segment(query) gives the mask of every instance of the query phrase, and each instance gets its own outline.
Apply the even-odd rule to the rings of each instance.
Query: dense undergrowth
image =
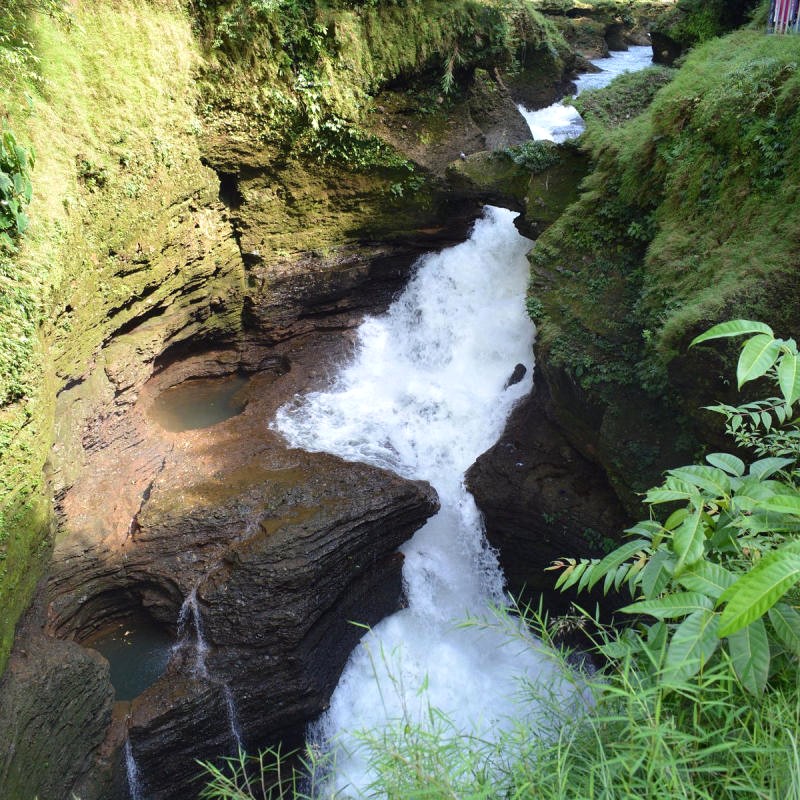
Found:
[[[553,24],[529,4],[515,0],[454,0],[443,6],[415,0],[277,0],[266,2],[243,0],[220,4],[205,0],[195,3],[196,26],[210,60],[209,69],[202,78],[208,115],[214,125],[250,129],[257,138],[282,152],[336,162],[344,168],[359,169],[396,165],[400,157],[369,132],[378,90],[414,76],[425,87],[416,104],[426,106],[424,91],[432,86],[446,99],[458,96],[475,68],[517,70],[534,51],[554,62],[557,73],[571,53]]]

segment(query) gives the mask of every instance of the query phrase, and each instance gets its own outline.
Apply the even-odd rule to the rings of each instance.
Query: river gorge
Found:
[[[579,685],[521,623],[503,629],[496,609],[543,595],[554,613],[568,609],[543,568],[560,555],[600,557],[638,511],[636,491],[697,443],[677,406],[606,369],[615,349],[644,374],[648,344],[629,310],[644,305],[609,269],[586,290],[575,281],[589,257],[572,257],[568,215],[585,202],[616,224],[616,188],[598,187],[593,171],[607,159],[572,142],[584,128],[576,109],[558,98],[605,85],[624,71],[646,69],[661,52],[646,32],[664,11],[658,5],[631,16],[583,8],[546,18],[523,2],[511,12],[482,1],[358,9],[324,5],[307,36],[293,28],[291,97],[272,28],[262,30],[249,51],[232,33],[224,60],[177,8],[127,0],[120,10],[118,62],[135,56],[127,35],[141,35],[137,81],[143,104],[132,111],[86,67],[86,98],[103,96],[109,124],[106,140],[65,123],[81,141],[68,163],[75,182],[52,211],[49,198],[33,199],[32,214],[53,214],[52,230],[31,238],[30,263],[56,262],[35,357],[38,386],[8,404],[6,463],[29,476],[8,496],[9,556],[4,560],[6,668],[0,681],[0,795],[11,800],[188,800],[199,792],[199,763],[269,746],[310,747],[329,763],[315,796],[367,797],[376,778],[360,744],[371,733],[440,714],[454,730],[488,743],[520,723],[551,736],[555,723],[545,708],[520,699],[519,684],[542,686],[572,716],[585,704]],[[635,118],[673,75],[661,67],[601,111],[587,99],[589,114]],[[111,15],[80,8],[75,29],[43,19],[41,41],[70,42],[111,24]],[[634,244],[598,244],[602,272],[606,250],[645,259],[646,233],[624,211],[620,229]],[[43,173],[55,182],[65,167],[47,148],[47,114],[37,134]],[[701,353],[692,367],[722,385],[715,356]],[[631,451],[641,455],[634,478],[618,467]],[[613,379],[624,387],[619,404],[603,392]],[[588,356],[570,347],[585,325]],[[48,108],[44,89],[31,108]],[[402,42],[413,17],[414,42]]]

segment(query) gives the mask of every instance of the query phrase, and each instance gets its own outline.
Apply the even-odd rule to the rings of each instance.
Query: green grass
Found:
[[[23,145],[36,149],[30,229],[14,257],[0,257],[0,529],[0,673],[4,666],[17,620],[27,605],[49,552],[52,525],[43,472],[51,441],[57,375],[81,374],[103,335],[102,323],[107,306],[137,290],[113,279],[108,270],[107,251],[149,224],[148,219],[176,179],[173,171],[198,158],[197,137],[201,129],[194,112],[196,93],[192,72],[199,58],[188,17],[178,3],[151,4],[140,0],[75,6],[66,17],[31,15],[24,27],[30,55],[23,71],[15,59],[0,59],[0,112]]]
[[[519,702],[520,721],[493,744],[458,732],[453,722],[433,708],[427,722],[399,720],[384,730],[362,730],[359,743],[376,781],[361,795],[345,793],[336,797],[384,797],[408,800],[480,800],[501,797],[517,800],[611,800],[681,798],[688,800],[731,800],[737,797],[796,800],[800,797],[800,695],[795,668],[775,677],[768,693],[758,700],[741,688],[728,664],[721,663],[696,678],[669,689],[655,681],[646,665],[627,657],[592,675],[576,673],[564,660],[563,670],[572,670],[576,688],[585,698],[580,712],[562,707],[546,686],[527,686]],[[269,750],[251,759],[243,754],[216,767],[206,765],[207,784],[201,796],[207,800],[250,800],[254,798],[307,798],[314,796],[302,774],[325,775],[325,757],[308,750],[296,772]],[[548,734],[524,721],[524,714],[536,708],[536,714],[560,721],[560,729]],[[536,633],[551,644],[553,628],[540,615],[527,612],[527,620]],[[614,640],[613,632],[598,630],[598,643]],[[276,780],[275,762],[283,763],[284,780]],[[514,626],[501,617],[497,624],[508,630]],[[263,785],[253,776],[268,775]]]

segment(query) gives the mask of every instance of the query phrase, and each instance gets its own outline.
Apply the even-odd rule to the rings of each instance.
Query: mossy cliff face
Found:
[[[149,797],[184,797],[198,754],[211,758],[230,744],[220,681],[240,675],[243,687],[236,697],[246,738],[256,747],[281,736],[292,738],[322,709],[358,632],[346,620],[376,621],[398,603],[400,561],[392,552],[436,507],[430,488],[322,456],[295,457],[265,427],[277,405],[322,380],[351,345],[347,334],[366,312],[384,309],[420,252],[461,239],[481,205],[477,196],[452,191],[443,169],[459,152],[515,143],[523,137],[506,78],[525,54],[545,96],[555,95],[573,58],[560,37],[527,3],[445,2],[355,11],[318,6],[289,37],[285,20],[257,19],[242,39],[228,18],[201,21],[222,44],[211,50],[178,3],[132,1],[74,7],[71,25],[43,18],[30,22],[43,76],[38,84],[4,83],[2,106],[38,154],[31,232],[11,265],[31,315],[22,376],[2,411],[3,491],[0,667],[5,663],[17,620],[34,597],[0,688],[1,706],[13,723],[1,729],[0,795],[59,799],[73,788],[84,798],[105,796],[113,784],[126,727],[147,770]],[[174,633],[179,607],[194,587],[208,620],[215,683],[197,679],[179,658],[160,682],[131,706],[114,704],[104,663],[62,639],[83,641],[141,611]],[[166,434],[148,416],[156,394],[189,378],[227,375],[239,370],[254,381],[248,412],[206,434]],[[41,763],[41,741],[62,734],[71,740],[53,745],[75,767],[67,776],[56,762]],[[84,670],[93,704],[72,702]],[[268,720],[260,711],[279,692],[282,700]],[[58,658],[65,664],[61,682],[50,680]],[[28,696],[39,679],[52,690]],[[272,587],[265,611],[259,586]],[[47,727],[55,717],[64,723],[54,734]],[[21,342],[25,331],[4,319]],[[277,648],[283,671],[271,669]],[[199,730],[205,751],[192,749]]]
[[[116,392],[141,378],[143,366],[170,341],[192,338],[200,326],[219,337],[236,338],[243,276],[238,251],[218,201],[216,174],[201,165],[191,72],[199,57],[185,19],[169,6],[122,3],[110,9],[79,7],[68,29],[45,17],[33,27],[42,76],[37,86],[6,85],[2,103],[38,154],[32,230],[15,263],[15,278],[28,294],[42,336],[28,339],[23,401],[3,408],[3,512],[0,542],[4,555],[0,597],[2,612],[0,664],[5,662],[16,618],[25,606],[47,555],[51,522],[42,470],[53,436],[55,398],[66,385],[82,384],[88,408],[108,405]],[[81,446],[81,416],[59,420],[53,470],[67,469]],[[137,341],[106,348],[121,332],[137,330]]]
[[[595,165],[579,200],[542,236],[532,254],[530,309],[539,326],[539,363],[547,378],[560,419],[582,451],[602,464],[630,509],[636,512],[637,492],[656,482],[662,471],[692,456],[699,440],[715,442],[720,420],[699,407],[735,397],[730,381],[734,348],[704,347],[688,350],[690,339],[716,322],[737,317],[768,320],[782,335],[795,335],[799,327],[797,247],[793,221],[797,215],[798,42],[743,32],[709,43],[691,54],[672,82],[658,91],[651,105],[640,116],[610,112],[633,101],[625,99],[633,85],[652,98],[652,79],[648,74],[611,89],[606,103],[588,99],[584,109],[590,124],[584,143]]]

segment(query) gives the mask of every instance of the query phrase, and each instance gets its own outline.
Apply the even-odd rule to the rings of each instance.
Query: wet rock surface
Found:
[[[545,594],[548,608],[555,611],[568,610],[568,597],[553,591],[554,575],[544,571],[551,561],[562,556],[593,557],[604,555],[606,547],[615,545],[630,521],[600,468],[582,455],[573,447],[552,418],[551,400],[545,383],[537,376],[534,391],[515,408],[499,441],[478,459],[466,474],[467,484],[484,516],[488,540],[498,551],[509,589],[514,596],[537,603],[540,594]]]
[[[198,772],[195,760],[233,751],[233,734],[221,687],[229,686],[245,743],[253,748],[280,740],[297,741],[308,721],[323,710],[349,653],[362,633],[351,621],[372,625],[399,606],[402,558],[395,551],[438,506],[433,489],[364,465],[349,464],[329,455],[289,450],[268,425],[277,407],[302,389],[323,384],[351,347],[348,335],[321,332],[272,351],[268,359],[253,351],[248,357],[267,367],[252,373],[243,397],[247,405],[242,413],[207,428],[173,432],[163,430],[149,412],[156,396],[177,380],[231,368],[231,352],[206,353],[174,363],[141,387],[127,410],[95,421],[80,476],[58,496],[59,535],[42,601],[47,613],[46,631],[54,636],[84,641],[142,612],[174,632],[183,600],[194,590],[209,652],[199,673],[193,641],[178,650],[164,677],[132,702],[125,722],[148,798],[182,798]]]

